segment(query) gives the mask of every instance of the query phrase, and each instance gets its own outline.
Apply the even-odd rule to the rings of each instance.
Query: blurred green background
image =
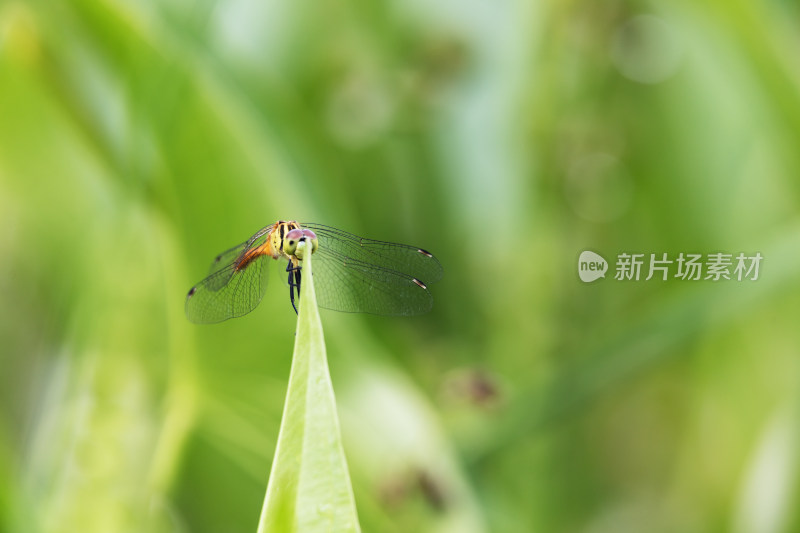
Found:
[[[432,313],[411,319],[323,313],[329,359],[362,529],[368,532],[800,532],[800,327],[800,216],[800,83],[798,5],[787,1],[300,2],[224,1],[1,1],[0,9],[0,530],[10,532],[255,532],[273,455],[289,372],[295,320],[277,263],[265,299],[253,314],[215,326],[195,327],[184,318],[184,296],[217,254],[278,219],[323,222],[367,237],[416,244],[435,253],[445,268]],[[758,281],[614,281],[613,260],[620,253],[762,253]],[[613,262],[607,279],[584,285],[577,277],[577,257],[586,248]]]

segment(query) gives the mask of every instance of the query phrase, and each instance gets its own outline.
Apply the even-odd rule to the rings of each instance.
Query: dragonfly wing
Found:
[[[223,252],[218,255],[212,262],[209,268],[208,273],[209,276],[234,263],[242,254],[244,250],[248,248],[250,242],[248,241]]]
[[[228,267],[237,261],[243,255],[244,251],[255,248],[263,244],[266,240],[270,231],[274,228],[275,224],[272,224],[261,229],[256,233],[247,241],[220,253],[212,262],[208,271],[209,276],[224,268]]]
[[[259,304],[265,293],[268,277],[269,266],[268,262],[269,256],[263,255],[247,263],[245,268],[237,270],[235,261],[222,269],[210,275],[190,290],[185,303],[186,314],[190,321],[197,323],[214,323],[241,316],[250,312]]]
[[[197,323],[215,323],[247,314],[259,304],[265,293],[268,276],[267,260],[270,255],[262,254],[252,258],[252,252],[265,243],[275,224],[263,228],[253,235],[248,241],[223,252],[216,257],[210,267],[208,276],[189,291],[185,305],[186,314],[190,321]]]
[[[236,270],[235,266],[245,250],[248,249],[248,243],[243,243],[237,246],[219,254],[210,265],[207,277],[202,283],[207,283],[206,288],[213,291],[217,291],[223,288],[231,279]]]
[[[314,223],[301,224],[301,226],[312,230],[317,234],[320,250],[326,249],[356,260],[368,265],[375,265],[382,268],[402,273],[428,284],[433,283],[441,279],[443,272],[442,266],[432,254],[420,248],[408,245],[368,239],[325,225]]]
[[[381,315],[401,316],[422,314],[430,310],[434,301],[426,287],[412,276],[393,270],[383,268],[374,264],[369,264],[322,247],[322,242],[313,257],[314,263],[313,269],[315,289],[318,303],[322,308],[345,312],[360,312]]]

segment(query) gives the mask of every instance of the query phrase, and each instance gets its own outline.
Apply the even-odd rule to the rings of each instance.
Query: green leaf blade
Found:
[[[348,532],[360,532],[353,493],[343,449],[333,389],[328,368],[324,337],[314,290],[311,253],[303,261],[303,283],[301,289],[298,320],[292,366],[282,422],[271,473],[257,533],[281,533],[292,532],[309,533],[335,531]]]

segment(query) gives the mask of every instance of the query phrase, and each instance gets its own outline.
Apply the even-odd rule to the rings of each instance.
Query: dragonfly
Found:
[[[285,259],[291,303],[296,313],[302,279],[302,250],[308,253],[308,243],[314,258],[313,274],[318,306],[335,311],[395,316],[408,316],[426,313],[432,308],[433,298],[427,286],[441,279],[443,272],[441,264],[431,253],[419,247],[365,238],[322,224],[279,221],[261,229],[243,243],[219,254],[212,262],[207,277],[190,289],[186,298],[185,311],[189,320],[195,323],[215,323],[247,314],[257,307],[266,292],[270,260]],[[306,241],[306,247],[297,247],[301,241]]]

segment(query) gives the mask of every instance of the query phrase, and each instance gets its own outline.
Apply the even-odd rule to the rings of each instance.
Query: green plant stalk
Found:
[[[257,533],[318,532],[360,532],[354,497],[342,444],[334,394],[328,368],[323,332],[313,282],[311,252],[303,261],[303,274],[294,352],[283,416],[273,463]],[[305,241],[298,244],[298,257],[305,251]]]

